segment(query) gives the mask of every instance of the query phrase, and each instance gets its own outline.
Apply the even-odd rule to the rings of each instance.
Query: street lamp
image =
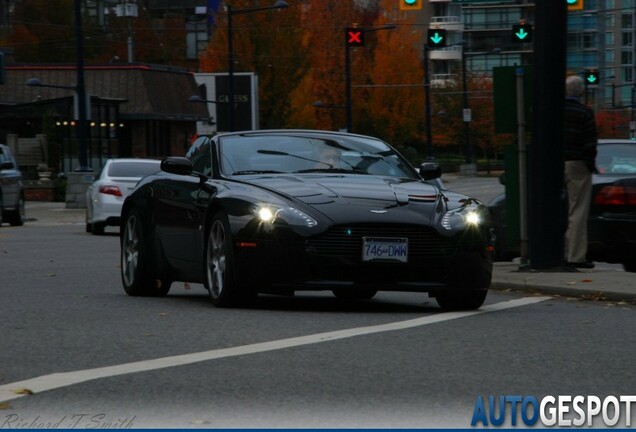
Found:
[[[347,132],[352,132],[352,105],[351,82],[350,47],[349,43],[345,42],[345,92],[346,102],[345,106],[346,112],[346,126]],[[360,28],[360,30],[365,33],[374,31],[395,29],[397,26],[394,24],[387,24],[382,26],[370,28]]]
[[[229,110],[229,127],[230,131],[234,131],[235,127],[234,114],[235,103],[234,105],[234,64],[232,22],[233,15],[244,14],[266,10],[279,9],[283,9],[289,7],[288,3],[283,0],[277,0],[272,6],[241,9],[235,9],[230,5],[226,3],[227,17],[227,27],[228,49],[228,77],[229,83],[228,102],[230,103]]]

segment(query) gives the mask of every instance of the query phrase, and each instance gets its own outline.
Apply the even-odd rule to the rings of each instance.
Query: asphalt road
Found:
[[[83,224],[29,225],[0,228],[0,428],[37,427],[70,427],[201,428],[214,427],[281,428],[352,427],[469,427],[477,397],[492,395],[610,395],[633,394],[636,382],[633,372],[635,305],[541,297],[521,292],[492,291],[480,313],[444,313],[424,294],[381,293],[372,301],[342,302],[327,293],[310,293],[289,297],[263,296],[247,308],[215,309],[201,286],[175,283],[166,298],[135,298],[124,295],[119,276],[119,247],[117,235],[95,236],[85,233]]]

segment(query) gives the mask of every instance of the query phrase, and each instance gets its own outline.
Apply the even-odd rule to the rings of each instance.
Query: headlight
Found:
[[[286,222],[289,225],[296,226],[313,227],[317,225],[317,221],[302,211],[292,207],[285,207],[273,205],[260,205],[257,209],[257,216],[262,223],[266,223],[273,224],[278,220]]]
[[[483,218],[477,211],[464,208],[450,211],[443,216],[441,223],[442,227],[448,230],[457,229],[461,229],[465,227],[477,227],[483,223]]]

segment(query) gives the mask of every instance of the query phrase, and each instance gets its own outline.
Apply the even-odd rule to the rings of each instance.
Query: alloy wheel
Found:
[[[226,235],[223,223],[219,220],[215,220],[212,225],[209,236],[207,252],[207,277],[210,296],[214,299],[220,298],[223,292],[226,268]]]
[[[138,267],[139,253],[139,238],[137,217],[133,215],[128,218],[126,224],[122,244],[122,273],[125,285],[130,287],[135,281],[135,274]]]

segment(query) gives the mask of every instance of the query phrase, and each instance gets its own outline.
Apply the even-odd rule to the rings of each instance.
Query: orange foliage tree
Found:
[[[628,111],[624,110],[601,110],[596,113],[597,130],[599,138],[628,138],[630,133],[629,127],[630,119],[630,115]]]
[[[299,23],[303,13],[303,8],[293,5],[286,9],[232,14],[232,35],[234,66],[234,72],[255,72],[259,77],[259,99],[261,128],[274,128],[287,126],[292,112],[292,102],[289,97],[307,71],[306,49],[308,33]],[[200,56],[200,71],[212,73],[228,73],[228,48],[227,13],[221,10],[216,18],[217,26],[213,29],[207,49]],[[252,0],[234,0],[231,5],[235,11],[251,9],[256,6]]]
[[[399,147],[406,146],[424,152],[425,119],[424,110],[425,104],[423,83],[424,79],[423,66],[420,53],[420,29],[414,25],[414,16],[406,13],[404,18],[395,29],[367,33],[368,46],[367,55],[354,63],[355,74],[353,74],[354,94],[358,109],[354,111],[354,119],[360,119],[353,124],[357,131],[379,137]],[[389,24],[389,19],[383,14],[379,14],[373,26],[379,27]],[[388,0],[380,0],[380,10],[388,11],[393,7],[395,2]],[[357,88],[356,84],[364,86]],[[358,98],[362,99],[358,104]]]

